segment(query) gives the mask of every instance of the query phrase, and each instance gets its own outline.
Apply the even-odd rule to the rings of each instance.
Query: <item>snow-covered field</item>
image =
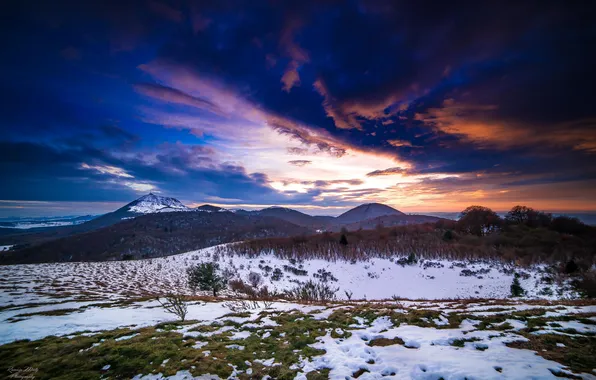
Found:
[[[222,378],[369,379],[388,377],[404,379],[547,379],[563,375],[596,380],[596,304],[584,301],[561,301],[578,297],[565,284],[545,283],[546,267],[516,268],[494,262],[455,262],[443,260],[422,260],[410,265],[397,263],[398,258],[386,259],[374,258],[361,262],[311,260],[292,262],[269,255],[252,258],[240,256],[223,256],[214,247],[168,257],[136,261],[0,266],[0,368],[37,368],[36,378],[50,378],[70,375],[81,378],[104,377],[147,379]],[[284,291],[308,280],[322,281],[337,289],[338,302],[321,305],[305,305],[278,300],[274,302],[247,301],[226,290],[221,302],[189,301],[186,323],[176,322],[176,317],[166,312],[157,301],[145,296],[177,292],[190,294],[186,281],[186,267],[205,261],[216,261],[230,276],[247,281],[250,272],[260,273],[269,290]],[[514,271],[518,273],[529,298],[545,298],[551,301],[508,298]]]
[[[39,379],[70,374],[79,378],[104,377],[147,379],[281,378],[314,379],[376,379],[387,377],[402,379],[545,379],[567,376],[596,380],[596,305],[583,301],[561,301],[578,297],[565,283],[547,282],[547,267],[519,268],[495,262],[458,262],[443,260],[420,260],[409,265],[395,258],[388,259],[374,258],[360,262],[310,260],[295,262],[268,255],[253,258],[222,255],[214,247],[168,257],[135,261],[0,266],[0,368],[37,368]],[[268,289],[281,292],[308,280],[322,281],[336,290],[337,302],[324,305],[306,305],[281,301],[269,302],[243,301],[240,295],[224,290],[222,302],[191,301],[188,305],[187,323],[180,323],[157,302],[146,297],[173,292],[191,294],[186,281],[186,268],[204,261],[216,261],[230,277],[247,281],[250,272],[260,273]],[[544,298],[548,301],[509,298],[514,272],[518,273],[528,298]],[[61,357],[57,362],[55,355],[59,350]]]
[[[327,284],[338,291],[336,295],[340,299],[346,299],[346,292],[353,292],[352,299],[389,299],[394,297],[414,299],[483,298],[507,298],[510,294],[510,288],[515,272],[521,273],[520,283],[530,298],[564,299],[578,296],[564,284],[542,282],[550,275],[544,273],[545,267],[519,268],[495,262],[455,262],[443,260],[423,260],[411,265],[399,265],[395,259],[372,258],[363,262],[309,260],[302,262],[292,262],[269,255],[252,258],[244,256],[224,256],[214,255],[214,247],[162,258],[134,261],[83,263],[68,263],[0,266],[0,304],[43,302],[49,297],[59,297],[65,299],[114,299],[158,293],[177,292],[191,293],[186,284],[186,270],[189,266],[205,261],[218,261],[221,269],[246,282],[250,272],[257,272],[263,276],[264,284],[271,290],[282,291],[295,287],[298,283],[312,279],[319,282],[322,271],[327,272]],[[276,269],[282,272],[281,279],[275,280],[273,274]],[[301,270],[304,275],[296,275],[290,268]]]
[[[585,368],[585,361],[596,364],[593,358],[577,358],[596,341],[596,305],[547,305],[494,301],[471,302],[451,301],[409,301],[372,303],[356,302],[323,306],[303,305],[284,302],[265,303],[217,302],[194,302],[190,304],[186,324],[177,323],[175,317],[167,313],[154,301],[140,301],[124,305],[94,305],[72,302],[43,307],[11,308],[0,311],[0,368],[9,364],[10,355],[17,356],[22,349],[32,356],[28,361],[22,358],[20,368],[35,367],[45,379],[52,373],[87,378],[92,372],[102,376],[144,379],[164,378],[261,378],[265,376],[303,379],[318,373],[318,378],[343,379],[349,378],[376,379],[387,377],[401,379],[553,379],[564,374],[586,379],[596,379],[596,368]],[[59,339],[38,340],[51,335],[63,336]],[[575,361],[572,368],[565,357],[573,357]],[[53,350],[64,356],[57,362]],[[10,342],[26,338],[34,342]],[[535,350],[527,349],[524,345],[540,347]],[[155,354],[146,357],[145,349]],[[68,369],[72,359],[75,367]]]

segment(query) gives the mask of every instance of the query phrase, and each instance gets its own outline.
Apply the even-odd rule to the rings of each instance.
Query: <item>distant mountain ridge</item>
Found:
[[[111,231],[107,236],[112,236],[121,227],[134,234],[142,234],[149,247],[159,246],[163,243],[152,242],[151,234],[146,234],[147,228],[144,221],[153,220],[152,215],[168,215],[169,220],[180,228],[190,227],[196,232],[204,220],[199,215],[213,215],[208,223],[210,233],[219,230],[222,236],[227,236],[225,242],[250,236],[234,233],[240,231],[248,231],[244,221],[253,221],[256,225],[267,220],[266,224],[278,222],[270,236],[284,236],[290,233],[311,233],[327,231],[338,231],[343,228],[351,230],[376,228],[378,226],[390,227],[399,225],[435,222],[443,218],[420,215],[407,215],[389,206],[376,203],[360,205],[336,217],[330,216],[312,216],[293,209],[275,206],[253,211],[241,210],[231,210],[207,204],[192,208],[185,205],[175,198],[162,196],[150,193],[139,198],[114,211],[80,224],[58,227],[34,228],[25,232],[0,229],[0,245],[15,245],[17,250],[26,249],[31,258],[42,259],[35,253],[36,247],[57,240],[65,240],[72,243],[86,234],[107,228]],[[203,242],[182,234],[178,237],[185,240],[176,244],[188,248],[193,246],[188,241],[193,241],[197,244],[196,248],[205,246]],[[143,228],[143,231],[133,232],[135,228]],[[138,220],[138,223],[128,224],[132,220]],[[226,224],[217,227],[218,222]],[[65,245],[60,245],[62,250],[66,249]],[[152,234],[161,234],[155,230]],[[93,245],[99,241],[94,239]],[[55,249],[60,246],[52,245]]]
[[[300,226],[318,229],[323,228],[329,224],[329,220],[324,218],[335,219],[332,217],[316,217],[292,209],[281,207],[270,207],[264,209],[251,212],[254,214],[278,218]]]
[[[356,207],[340,215],[336,219],[339,223],[344,224],[359,222],[369,219],[371,219],[383,216],[392,215],[404,216],[405,214],[389,206],[383,204],[375,203],[371,203],[369,204],[364,204]]]
[[[232,211],[241,215],[255,215],[268,216],[278,218],[300,226],[310,228],[316,231],[338,231],[342,228],[346,228],[350,230],[375,228],[380,225],[386,227],[401,225],[435,222],[444,219],[439,217],[422,215],[408,215],[387,205],[376,203],[371,203],[358,206],[344,213],[337,217],[329,216],[312,216],[293,209],[275,206],[253,211],[241,210]]]

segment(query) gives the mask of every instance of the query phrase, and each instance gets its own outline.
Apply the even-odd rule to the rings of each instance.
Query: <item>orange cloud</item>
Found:
[[[346,154],[347,149],[352,147],[333,136],[323,129],[311,127],[264,109],[244,97],[234,89],[228,87],[216,79],[204,77],[185,67],[158,61],[138,66],[139,68],[165,85],[138,85],[136,90],[146,95],[163,101],[193,106],[230,119],[241,120],[254,125],[268,126],[280,134],[287,136],[301,143],[312,152],[323,152],[335,157],[340,157]],[[179,128],[187,128],[202,133],[207,131],[213,134],[228,138],[230,133],[238,128],[238,122],[213,122],[201,117],[173,113],[162,115],[158,115],[156,110],[145,109],[145,113],[149,116],[146,121],[150,123],[152,119],[160,124]]]
[[[297,61],[293,60],[287,66],[283,76],[282,75],[281,82],[283,83],[283,87],[282,87],[284,91],[289,92],[295,86],[300,85],[300,77],[298,71],[299,65]]]
[[[332,118],[336,127],[340,129],[355,129],[362,130],[362,126],[361,122],[363,119],[370,120],[380,120],[382,125],[388,125],[394,123],[389,118],[408,108],[408,103],[403,100],[407,98],[406,93],[393,93],[381,99],[365,100],[345,100],[341,101],[335,98],[330,92],[323,79],[319,77],[313,84],[314,89],[323,97],[323,107],[328,117]]]
[[[287,56],[300,63],[309,62],[309,56],[308,52],[300,47],[294,40],[295,35],[303,24],[299,20],[294,18],[289,20],[286,25],[280,36],[280,47]]]
[[[300,47],[294,40],[295,35],[301,26],[301,22],[297,19],[291,19],[285,27],[280,36],[280,48],[285,55],[291,58],[291,59],[281,79],[284,91],[288,92],[295,86],[300,85],[299,67],[310,60],[308,52]],[[270,63],[269,58],[268,60],[268,66]]]
[[[539,126],[497,119],[494,112],[499,108],[495,105],[477,105],[458,103],[453,99],[446,99],[440,108],[432,108],[423,113],[416,114],[415,119],[432,126],[443,132],[460,136],[466,140],[483,145],[504,149],[530,145],[561,146],[594,153],[596,149],[596,134],[592,131],[596,130],[596,119],[585,119],[556,124],[544,125]]]
[[[356,129],[361,130],[363,129],[360,123],[354,114],[346,114],[336,105],[336,101],[333,99],[324,83],[321,79],[317,79],[314,83],[313,86],[318,93],[324,98],[322,105],[328,117],[332,118],[336,127],[340,129]]]
[[[387,140],[387,142],[391,145],[395,147],[411,147],[409,148],[419,147],[417,146],[412,145],[412,143],[406,140],[395,139]]]

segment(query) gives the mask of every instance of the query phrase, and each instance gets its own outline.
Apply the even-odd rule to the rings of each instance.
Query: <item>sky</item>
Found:
[[[596,211],[596,22],[590,2],[537,2],[285,1],[217,1],[167,0],[55,2],[33,1],[8,3],[3,9],[0,120],[0,216],[65,215],[108,212],[149,192],[177,198],[191,206],[205,203],[248,209],[279,205],[314,214],[336,214],[363,203],[382,202],[405,212],[459,211],[475,203],[501,211],[521,203],[545,211]]]

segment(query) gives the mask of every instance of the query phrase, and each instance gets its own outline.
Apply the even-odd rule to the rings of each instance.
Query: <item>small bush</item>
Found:
[[[304,276],[308,275],[308,271],[296,268],[292,266],[284,265],[283,268],[284,270],[293,274],[297,276]]]
[[[254,272],[250,272],[248,278],[248,280],[250,284],[253,288],[258,288],[258,287],[262,282],[262,276],[258,273]]]
[[[330,281],[332,281],[337,282],[338,280],[331,272],[321,268],[317,271],[318,272],[313,274],[313,277],[320,279],[321,282],[326,283]]]
[[[525,290],[521,287],[521,285],[519,281],[519,275],[515,274],[512,284],[510,288],[511,292],[511,297],[520,297],[524,295],[525,294]]]
[[[282,279],[283,277],[283,273],[281,269],[277,268],[276,267],[272,274],[271,279],[273,281],[278,281]]]
[[[444,232],[443,236],[443,240],[446,241],[452,241],[454,238],[454,234],[452,230],[448,230]]]
[[[347,246],[348,245],[348,241],[346,235],[344,234],[342,234],[340,238],[339,243],[344,246]]]
[[[253,288],[240,279],[234,279],[229,281],[229,287],[232,291],[246,294],[250,294],[254,293],[254,292]]]
[[[544,296],[552,296],[553,294],[553,292],[551,288],[550,287],[546,287],[542,289],[541,289],[539,293],[539,295]]]
[[[581,278],[578,283],[578,287],[581,292],[587,297],[592,298],[596,298],[596,270],[591,270],[582,273]]]
[[[417,263],[417,259],[415,254],[413,252],[409,254],[408,257],[403,257],[397,260],[396,261],[397,264],[402,266],[409,265],[414,265]]]
[[[194,293],[197,290],[208,291],[212,291],[215,298],[218,292],[223,289],[224,289],[227,283],[225,277],[218,274],[219,266],[217,263],[208,262],[206,263],[202,263],[198,265],[192,266],[187,269],[188,282],[189,286]]]

